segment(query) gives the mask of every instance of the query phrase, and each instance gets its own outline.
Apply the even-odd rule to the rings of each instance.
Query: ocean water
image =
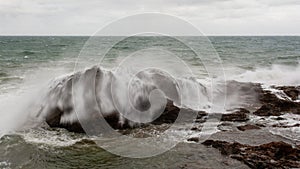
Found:
[[[90,141],[86,135],[72,133],[62,129],[46,129],[42,128],[32,129],[24,127],[24,130],[19,130],[31,110],[26,107],[28,101],[38,102],[36,93],[39,94],[38,90],[43,90],[50,80],[63,75],[72,73],[81,51],[89,37],[32,37],[28,36],[18,37],[2,36],[0,40],[0,113],[1,117],[0,124],[0,168],[125,168],[151,168],[155,167],[176,168],[184,167],[187,163],[191,167],[201,166],[207,168],[213,165],[217,168],[231,167],[244,168],[243,164],[219,155],[218,151],[204,146],[187,143],[182,143],[170,151],[156,157],[141,159],[133,159],[116,156],[100,148]],[[136,37],[128,39],[116,44],[103,60],[98,59],[95,51],[103,52],[117,37],[100,37],[101,43],[93,45],[91,50],[85,51],[84,55],[91,56],[91,60],[84,60],[88,66],[99,64],[104,68],[109,69],[120,63],[123,57],[148,46],[167,49],[174,54],[182,57],[200,82],[205,83],[208,77],[208,73],[205,69],[205,64],[209,64],[216,71],[224,71],[226,80],[234,80],[242,82],[250,82],[261,83],[267,86],[276,85],[280,86],[293,85],[300,85],[300,37],[239,37],[207,37],[216,51],[207,51],[207,45],[198,45],[204,41],[199,37],[180,37],[185,39],[186,45],[199,46],[199,50],[204,51],[204,55],[196,59],[192,50],[172,38],[164,37]],[[223,67],[214,66],[217,61],[211,56],[216,54],[220,57]],[[171,61],[160,60],[157,64],[165,66],[173,66]],[[160,56],[165,54],[155,51],[149,54]]]
[[[260,78],[255,79],[255,75],[260,71],[267,71],[263,80],[267,83],[267,80],[272,81],[272,73],[280,73],[281,68],[292,75],[294,68],[298,68],[300,56],[300,48],[299,50],[300,41],[300,37],[208,37],[222,61],[226,75],[230,79],[234,75],[247,76],[246,72],[251,76],[253,81],[258,81]],[[73,70],[75,61],[88,38],[89,37],[10,37],[0,37],[0,76],[1,92],[6,87],[11,88],[15,85],[23,81],[28,72],[40,69],[47,69],[47,67],[64,68],[68,71]],[[129,43],[125,41],[115,46],[118,50],[123,52],[125,56],[138,49],[138,46],[146,46],[151,43],[154,46],[167,46],[170,51],[187,58],[191,55],[190,51],[183,47],[176,44],[168,38],[163,38],[159,39],[151,37],[142,37],[140,38],[133,38],[128,41],[134,41],[134,43]],[[102,43],[94,46],[97,50],[101,50],[105,45],[109,45],[113,38],[103,37]],[[201,38],[193,37],[186,37],[190,43],[199,43]],[[188,65],[198,70],[203,67],[197,62]],[[111,52],[107,59],[116,60],[116,56],[121,55]],[[209,54],[205,56],[201,56],[203,60],[210,60]],[[190,58],[191,62],[194,60]],[[5,86],[9,84],[12,86]],[[283,79],[282,83],[285,83]],[[287,68],[291,69],[285,70]]]

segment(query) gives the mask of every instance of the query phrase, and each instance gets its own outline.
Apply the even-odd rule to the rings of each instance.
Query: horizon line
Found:
[[[31,37],[38,36],[42,36],[46,37],[53,36],[59,36],[64,37],[68,36],[79,37],[87,37],[96,36],[98,35],[81,34],[0,34],[0,36],[33,36]],[[300,34],[206,34],[201,36],[238,36],[247,36],[251,37],[256,36],[275,36],[300,36]],[[196,37],[198,36],[199,38],[199,35],[176,35],[177,36]],[[128,36],[126,35],[100,35],[103,36]]]

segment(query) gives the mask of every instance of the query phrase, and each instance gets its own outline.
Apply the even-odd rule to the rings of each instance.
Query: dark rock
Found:
[[[160,125],[158,124],[169,123],[174,123],[176,120],[180,111],[180,109],[176,106],[172,103],[174,102],[168,100],[167,104],[164,111],[160,116],[160,117],[156,119],[151,123],[153,124]]]
[[[192,127],[191,130],[193,131],[195,131],[200,130],[196,127]]]
[[[85,132],[80,123],[78,122],[74,122],[72,123],[60,124],[58,127],[67,129],[68,131],[73,132],[81,133],[85,133]],[[52,126],[51,126],[49,127],[54,127]]]
[[[76,142],[75,145],[83,146],[84,145],[96,145],[95,141],[87,139],[83,139],[81,140]]]
[[[221,152],[221,154],[225,155],[236,154],[240,153],[241,150],[239,149],[243,146],[241,144],[237,143],[233,143],[231,144],[224,141],[218,141],[210,140],[206,140],[206,141],[201,144],[203,144],[207,146],[211,146],[220,150]]]
[[[279,121],[282,120],[286,120],[286,119],[281,117],[277,117],[272,119],[277,120]]]
[[[201,119],[209,114],[203,111],[199,111],[197,114],[196,120],[197,119]]]
[[[270,91],[266,91],[262,90],[263,91],[260,91],[259,95],[259,99],[262,104],[275,103],[280,101],[280,100],[276,95],[271,93]]]
[[[221,121],[225,121],[240,122],[248,121],[249,120],[248,115],[250,112],[247,110],[242,108],[230,114],[223,114],[221,118]]]
[[[199,111],[198,113],[197,111],[197,115],[196,118],[194,122],[197,123],[202,123],[206,122],[207,116],[208,118],[208,113],[207,113],[203,111]]]
[[[57,128],[55,127],[64,128],[71,132],[81,133],[85,133],[84,129],[82,127],[81,123],[78,121],[76,121],[72,123],[61,123],[60,120],[61,116],[58,115],[50,119],[46,119],[47,124],[51,127]],[[112,113],[110,114],[104,117],[104,118],[112,128],[117,129],[123,128],[121,129],[129,128],[128,121],[121,126],[120,127],[119,121],[119,117],[117,113]],[[87,122],[85,121],[80,121],[83,123],[89,123],[89,126],[94,126],[95,131],[97,127],[96,125],[98,120],[100,121],[101,119],[100,117],[96,117]],[[91,133],[89,134],[93,133],[92,128],[94,127],[91,127],[91,129],[89,129]],[[96,130],[95,133],[97,133]]]
[[[273,94],[269,91],[262,91],[262,93],[260,93],[260,101],[263,105],[257,110],[254,112],[252,113],[259,116],[279,116],[287,112],[291,113],[300,114],[300,104],[299,102],[295,102],[288,100],[279,99],[275,94]]]
[[[73,132],[84,133],[84,130],[81,125],[78,121],[71,123],[61,123],[61,117],[63,113],[63,111],[58,110],[60,109],[54,109],[51,114],[50,112],[46,119],[47,124],[51,127],[56,127],[65,128],[69,131]],[[154,120],[151,124],[157,125],[173,123],[175,122],[181,109],[174,105],[172,101],[168,100],[167,104],[163,113],[158,118]],[[131,128],[136,126],[130,126],[128,120],[125,120],[125,123],[121,125],[119,122],[120,116],[119,118],[119,113],[115,112],[113,112],[103,117],[110,126],[114,129],[126,129]],[[186,109],[185,108],[185,112],[186,116],[193,115],[197,115],[199,121],[203,117],[207,115],[207,113],[203,112],[196,112],[192,110]],[[100,115],[95,115],[95,117],[90,121],[94,120],[94,124],[97,124],[96,120],[101,120],[101,119]],[[88,122],[89,126],[93,126],[93,122]],[[138,124],[139,127],[147,125],[148,124]],[[94,125],[95,129],[98,127]],[[97,133],[96,130],[95,133]]]
[[[260,123],[256,124],[256,126],[261,127],[267,127],[263,124],[258,124]]]
[[[283,86],[279,87],[275,87],[278,88],[276,89],[283,90],[283,92],[293,100],[297,100],[300,94],[300,86],[297,87],[293,86]]]
[[[188,138],[187,141],[198,142],[199,142],[199,138],[197,137],[190,137],[192,138]]]
[[[253,110],[255,115],[262,116],[278,116],[283,114],[287,112],[298,114],[300,114],[300,104],[299,102],[295,102],[287,99],[280,99],[274,94],[267,90],[263,90],[263,89],[260,84],[252,83],[242,83],[233,81],[229,83],[231,90],[228,90],[228,92],[233,92],[237,90],[238,90],[240,96],[241,95],[245,97],[245,98],[242,97],[238,99],[244,101],[248,103],[253,103],[249,105],[248,109],[250,109],[257,108]],[[283,90],[283,92],[293,100],[297,99],[300,93],[300,86],[296,87],[292,86],[287,86],[277,87],[273,86],[273,88],[275,88],[279,90]]]
[[[261,128],[255,125],[247,124],[248,125],[238,126],[237,128],[242,131],[251,130],[259,129]]]
[[[204,119],[197,119],[196,118],[195,123],[203,123],[207,121]]]
[[[243,162],[251,168],[300,168],[300,151],[299,147],[294,147],[294,148],[290,145],[284,142],[273,142],[265,144],[258,146],[253,146],[245,145],[238,143],[230,143],[223,141],[206,140],[203,144],[207,146],[211,146],[220,150],[223,155],[230,155],[230,157],[238,160]]]
[[[273,127],[286,128],[296,127],[300,127],[300,125],[298,122],[297,124],[291,125],[287,125],[275,124],[271,126]]]
[[[278,105],[270,104],[266,104],[262,106],[259,109],[253,113],[254,114],[260,116],[279,116],[283,114],[281,111],[282,110],[278,107],[276,106]]]
[[[233,94],[238,87],[239,94],[242,93],[241,100],[245,101],[246,100],[253,109],[248,109],[255,112],[252,113],[259,116],[279,116],[285,113],[291,113],[300,114],[300,102],[294,102],[288,99],[280,99],[274,94],[269,91],[265,91],[262,89],[260,84],[248,83],[242,83],[233,81],[228,84],[229,89],[228,92]],[[196,116],[195,122],[202,123],[206,121],[206,117],[213,118],[221,119],[221,121],[238,122],[244,122],[250,119],[247,116],[251,113],[246,109],[242,108],[230,114],[208,114],[203,111],[195,112],[195,111],[186,109],[187,111],[186,116],[189,116],[191,112],[191,114],[197,113],[197,118]],[[79,122],[63,124],[61,122],[61,116],[67,114],[72,111],[66,106],[62,110],[58,108],[49,111],[46,116],[46,121],[50,127],[62,127],[74,132],[84,132]],[[168,100],[166,107],[164,111],[159,118],[155,119],[152,124],[158,125],[166,123],[174,123],[176,120],[181,109],[174,105],[172,101]],[[120,114],[116,112],[104,117],[104,118],[112,128],[117,129],[125,129],[133,127],[129,125],[129,121],[127,120],[122,124],[119,123],[120,119]],[[285,87],[276,87],[280,90],[283,90],[288,96],[294,99],[299,96],[299,87]],[[142,106],[141,109],[147,109],[146,103],[142,99],[141,102]],[[69,83],[72,84],[72,79],[68,84],[66,81],[66,87]],[[256,103],[252,105],[256,100],[259,104]],[[141,124],[139,126],[148,125],[146,124]],[[96,117],[92,119],[100,118],[101,117]],[[252,95],[254,97],[249,97]]]
[[[59,127],[60,125],[60,121],[62,113],[59,109],[53,109],[51,112],[53,113],[49,113],[49,114],[46,118],[45,120],[47,124],[51,127]]]
[[[195,111],[191,109],[184,108],[180,108],[174,105],[172,101],[168,100],[167,104],[163,113],[156,119],[152,122],[150,123],[156,125],[164,124],[168,123],[166,124],[174,123],[177,119],[179,112],[181,112],[181,119],[186,119],[190,121],[188,122],[192,122],[195,120],[190,118],[192,117],[197,118],[195,119],[199,121],[197,122],[201,122],[204,120],[200,118],[202,118],[207,115],[207,113],[203,111]],[[190,119],[192,120],[189,120]]]

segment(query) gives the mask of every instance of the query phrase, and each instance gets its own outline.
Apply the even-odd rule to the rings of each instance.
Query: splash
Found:
[[[40,124],[40,119],[36,118],[33,112],[38,112],[40,108],[40,105],[48,89],[44,88],[49,81],[49,79],[53,78],[61,74],[66,72],[64,68],[60,69],[57,68],[53,69],[48,67],[48,68],[31,71],[24,73],[24,80],[14,88],[14,90],[2,93],[0,96],[0,109],[1,107],[0,116],[0,137],[8,133],[13,132],[17,130],[25,130],[36,126]]]
[[[267,68],[257,68],[253,71],[247,71],[241,74],[230,77],[230,79],[235,80],[242,82],[246,82],[261,83],[268,85],[289,85],[293,86],[298,85],[300,84],[300,75],[299,77],[300,71],[300,62],[298,65],[294,66],[283,65],[273,64],[271,67]]]
[[[0,126],[0,133],[5,133],[16,130],[29,128],[39,124],[52,118],[57,119],[53,123],[62,124],[69,124],[76,123],[80,120],[87,120],[92,117],[118,115],[118,124],[123,125],[127,123],[131,125],[150,122],[158,118],[165,107],[168,100],[171,100],[176,106],[188,108],[195,110],[209,110],[212,103],[212,98],[214,98],[214,102],[218,102],[218,98],[227,95],[226,105],[220,107],[219,112],[223,114],[224,110],[242,107],[257,102],[257,97],[255,91],[251,84],[236,82],[228,82],[226,86],[228,91],[222,91],[224,84],[217,85],[220,89],[211,89],[209,80],[197,79],[193,77],[173,77],[167,73],[159,70],[153,69],[146,70],[133,74],[130,70],[122,71],[106,70],[99,67],[93,67],[82,71],[57,77],[60,74],[65,74],[64,71],[57,71],[54,73],[40,71],[27,81],[21,89],[22,92],[9,93],[9,95],[1,95],[0,100],[1,113]],[[291,67],[280,65],[274,65],[270,68],[258,68],[254,71],[248,71],[242,74],[234,76],[237,81],[246,82],[253,82],[280,85],[300,85],[299,75],[300,69],[299,65],[295,67]],[[49,84],[48,80],[56,76]],[[36,81],[39,81],[40,85],[36,85]]]
[[[61,124],[67,125],[89,120],[100,116],[103,117],[114,115],[118,116],[118,123],[121,125],[128,124],[131,126],[141,123],[148,123],[158,118],[163,111],[168,100],[170,100],[176,105],[180,107],[187,107],[196,110],[208,108],[210,103],[207,92],[206,87],[198,83],[196,79],[192,78],[174,78],[165,72],[155,69],[150,69],[134,74],[129,71],[120,71],[106,70],[99,67],[92,67],[81,72],[57,78],[50,83],[48,91],[43,101],[41,110],[37,115],[47,121],[50,126],[57,126]]]

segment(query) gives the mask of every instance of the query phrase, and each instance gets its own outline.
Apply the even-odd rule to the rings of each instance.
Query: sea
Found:
[[[128,38],[112,37],[97,37],[98,41],[84,36],[0,36],[0,168],[199,168],[241,168],[248,168],[242,163],[221,155],[217,150],[198,144],[186,142],[179,143],[176,147],[162,154],[152,157],[138,159],[119,156],[106,151],[94,143],[87,135],[70,132],[64,129],[22,126],[24,121],[28,119],[31,109],[27,109],[28,102],[40,102],[39,91],[47,89],[47,84],[52,80],[62,76],[68,75],[94,65],[99,65],[106,70],[114,69],[118,65],[127,64],[143,68],[146,63],[155,68],[156,64],[160,68],[174,69],[173,73],[184,76],[183,72],[189,72],[202,84],[209,84],[212,79],[221,79],[225,81],[231,81],[259,83],[267,88],[273,86],[300,86],[300,37],[296,36],[213,36],[205,37],[205,44],[203,44],[203,37],[158,37],[148,36]],[[183,60],[182,67],[176,66],[179,62],[173,63],[172,57],[176,60]],[[142,58],[140,62],[133,59],[140,55],[145,55],[146,60]],[[132,61],[127,62],[126,56],[132,56]],[[299,135],[299,130],[288,134]],[[117,39],[124,39],[120,42],[115,43]],[[231,102],[238,102],[238,100],[231,100]],[[179,40],[184,38],[184,42]]]

